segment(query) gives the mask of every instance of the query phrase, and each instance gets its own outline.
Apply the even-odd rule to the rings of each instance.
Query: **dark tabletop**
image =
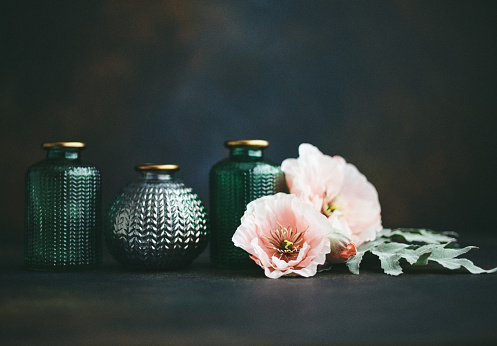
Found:
[[[73,273],[47,273],[27,271],[23,266],[21,237],[3,237],[0,247],[0,344],[68,344],[77,345],[100,344],[307,344],[486,344],[497,343],[497,274],[472,275],[462,271],[453,272],[434,266],[407,269],[403,275],[394,278],[383,274],[376,258],[366,259],[360,275],[353,275],[341,264],[312,278],[293,278],[267,279],[261,270],[223,270],[212,267],[206,251],[186,270],[167,272],[135,272],[122,269],[107,253],[99,270]],[[481,237],[461,237],[460,244],[480,246],[465,256],[486,269],[497,265],[497,238]]]

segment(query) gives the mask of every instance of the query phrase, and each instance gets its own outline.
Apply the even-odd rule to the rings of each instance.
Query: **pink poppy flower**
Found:
[[[283,275],[309,277],[316,274],[318,265],[325,264],[326,256],[331,250],[329,236],[333,234],[333,228],[324,215],[314,210],[310,205],[294,195],[279,193],[278,194],[257,199],[248,204],[247,209],[241,220],[241,224],[234,234],[232,239],[234,244],[248,252],[253,260],[265,270],[265,276],[272,278],[278,278]]]
[[[348,233],[357,247],[367,241],[374,240],[378,231],[382,229],[381,218],[381,210],[376,189],[354,165],[348,163],[340,156],[329,157],[310,144],[304,143],[299,146],[299,158],[284,160],[281,167],[284,172],[290,193],[294,194],[312,205],[314,209],[327,216],[334,225],[343,232]]]

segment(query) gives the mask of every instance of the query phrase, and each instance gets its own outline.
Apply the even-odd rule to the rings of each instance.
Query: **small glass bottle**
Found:
[[[258,198],[284,191],[285,187],[284,176],[279,166],[263,157],[263,150],[270,144],[265,140],[237,140],[225,142],[225,146],[230,149],[230,156],[214,165],[210,172],[210,196],[211,238],[210,257],[213,264],[223,268],[234,268],[247,267],[255,264],[246,251],[233,245],[232,236],[240,224],[240,220],[244,213],[248,203]]]
[[[25,178],[26,188],[25,213],[25,264],[30,270],[49,271],[83,270],[95,268],[101,262],[101,232],[100,228],[101,208],[101,174],[97,168],[81,160],[81,150],[86,146],[82,142],[52,142],[41,145],[47,152],[47,158],[28,168]]]
[[[208,227],[207,214],[204,206],[198,196],[190,188],[185,186],[180,180],[173,177],[173,173],[180,168],[176,165],[161,165],[145,164],[134,167],[141,174],[141,178],[125,186],[113,200],[106,214],[104,226],[104,236],[108,248],[113,257],[124,266],[140,270],[169,270],[182,268],[190,265],[206,247],[208,240]]]

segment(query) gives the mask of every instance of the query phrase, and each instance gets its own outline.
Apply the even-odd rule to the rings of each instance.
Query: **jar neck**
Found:
[[[60,159],[75,160],[79,160],[81,155],[81,148],[77,148],[57,147],[53,147],[51,148],[46,148],[47,152],[47,159]]]
[[[172,173],[170,172],[150,171],[142,171],[141,173],[140,171],[141,178],[145,180],[154,180],[167,181],[172,179]]]
[[[230,157],[237,158],[243,158],[262,159],[263,157],[263,153],[262,149],[258,147],[253,147],[242,146],[238,147],[234,147],[230,148]]]

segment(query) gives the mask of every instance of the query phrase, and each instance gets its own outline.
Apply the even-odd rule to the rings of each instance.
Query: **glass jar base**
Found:
[[[71,272],[82,271],[93,270],[99,267],[100,263],[84,264],[85,265],[78,264],[80,265],[43,265],[31,264],[25,263],[25,266],[28,270],[42,272]]]
[[[157,266],[153,265],[137,265],[121,264],[126,270],[133,271],[152,272],[169,271],[173,271],[185,269],[191,265],[193,261],[190,261],[190,262],[178,264],[168,265],[161,265]]]

